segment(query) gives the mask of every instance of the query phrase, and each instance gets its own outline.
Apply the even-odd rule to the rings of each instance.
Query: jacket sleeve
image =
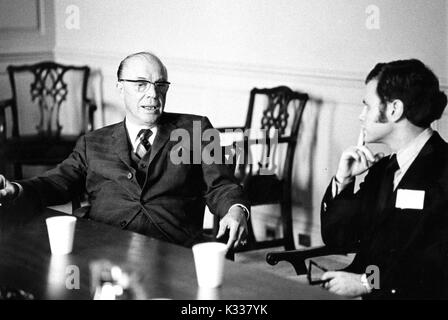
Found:
[[[323,242],[327,245],[334,247],[349,247],[356,246],[360,239],[362,233],[364,217],[363,218],[362,204],[368,187],[373,175],[369,172],[357,192],[354,193],[355,181],[346,186],[345,189],[333,198],[332,191],[332,184],[329,185],[326,191],[321,204],[321,231]]]
[[[39,176],[26,180],[16,181],[23,186],[23,202],[27,199],[32,199],[42,207],[61,204],[69,202],[76,196],[80,194],[85,190],[86,168],[86,145],[85,136],[81,136],[70,156],[56,167]]]
[[[219,132],[213,128],[208,118],[204,117],[201,124],[202,132],[207,131],[219,141],[202,141],[202,150],[205,155],[209,154],[213,145],[215,152],[212,161],[204,161],[204,156],[202,162],[202,171],[206,187],[205,196],[206,202],[211,212],[221,217],[224,217],[232,205],[241,204],[250,210],[250,204],[243,192],[243,188],[241,186],[236,180],[232,171],[226,164],[222,163],[221,151],[221,147],[219,137]]]

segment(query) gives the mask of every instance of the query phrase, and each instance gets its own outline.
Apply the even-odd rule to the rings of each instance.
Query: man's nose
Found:
[[[363,122],[365,121],[366,111],[367,108],[364,106],[360,115],[359,114],[359,119],[362,123]]]
[[[149,84],[149,88],[147,90],[145,94],[146,96],[151,98],[155,98],[157,97],[157,93],[155,84],[151,84],[153,83]]]

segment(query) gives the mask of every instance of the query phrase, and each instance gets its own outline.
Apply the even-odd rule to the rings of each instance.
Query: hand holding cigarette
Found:
[[[348,148],[343,152],[341,157],[336,175],[337,181],[343,184],[349,183],[351,181],[357,176],[363,173],[368,170],[371,166],[381,159],[385,155],[381,153],[374,155],[370,149],[366,146],[365,139],[365,130],[361,128],[358,138],[357,145]]]

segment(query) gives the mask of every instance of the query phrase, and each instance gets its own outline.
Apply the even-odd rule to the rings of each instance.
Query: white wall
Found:
[[[63,0],[56,3],[57,27],[57,46],[72,48],[75,43],[78,50],[104,50],[108,52],[123,53],[150,48],[166,58],[171,58],[264,65],[300,68],[363,72],[378,61],[411,56],[425,58],[426,62],[436,68],[445,69],[446,63],[443,55],[434,55],[434,50],[441,53],[446,47],[446,37],[443,37],[445,22],[445,0],[379,0],[374,3],[380,10],[380,30],[372,31],[366,29],[366,9],[372,1],[332,0],[303,1],[291,0],[198,0],[190,1],[168,0],[137,0],[127,1],[115,0],[83,1]],[[79,6],[81,15],[79,32],[63,28],[64,11],[70,3]]]
[[[51,52],[54,47],[54,5],[53,0],[0,0],[0,52],[2,56],[7,54],[11,55],[15,54],[32,53]]]
[[[23,63],[46,59],[52,59],[55,40],[54,9],[54,5],[53,0],[20,0],[16,1],[6,0],[0,0],[0,99],[8,98],[10,94],[9,84],[6,75],[6,68],[8,64],[17,63]]]
[[[365,10],[373,2],[365,0],[281,0],[275,1],[261,0],[59,0],[54,2],[55,18],[55,58],[60,61],[88,64],[96,71],[95,97],[104,101],[104,114],[96,119],[98,125],[108,124],[121,120],[123,115],[121,104],[115,89],[115,74],[119,61],[127,54],[141,50],[150,50],[158,54],[167,65],[172,85],[168,94],[167,110],[208,115],[215,126],[243,124],[247,106],[249,90],[253,87],[267,87],[282,84],[310,93],[312,99],[308,106],[297,152],[294,176],[294,197],[299,206],[295,216],[296,229],[314,233],[313,240],[319,242],[319,203],[325,188],[335,169],[341,150],[356,140],[358,129],[358,115],[363,92],[363,78],[376,62],[413,57],[422,59],[438,74],[446,88],[448,73],[448,66],[446,61],[448,28],[446,23],[448,8],[445,0],[374,0],[379,12],[380,29],[369,30],[365,24],[372,15]],[[268,210],[266,222],[275,226],[278,222]],[[448,139],[447,120],[438,126]]]

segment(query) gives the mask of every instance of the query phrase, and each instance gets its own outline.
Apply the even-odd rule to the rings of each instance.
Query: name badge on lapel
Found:
[[[398,189],[397,192],[396,202],[395,206],[396,208],[405,209],[412,209],[421,210],[425,207],[424,206],[425,191],[421,190]]]

